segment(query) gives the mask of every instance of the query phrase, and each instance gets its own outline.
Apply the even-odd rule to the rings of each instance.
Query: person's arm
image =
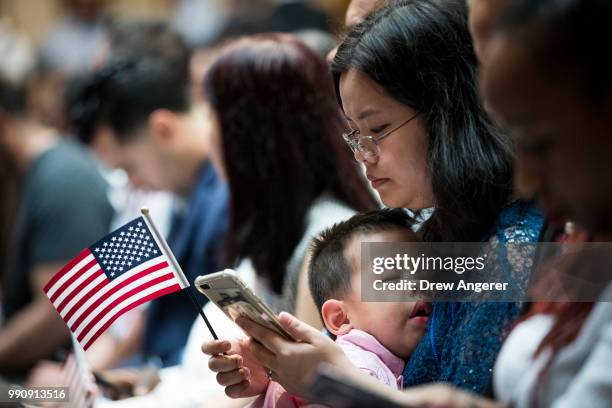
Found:
[[[332,340],[316,329],[306,324],[288,313],[283,312],[278,317],[280,323],[286,331],[295,338],[297,342],[287,340],[275,332],[244,318],[239,318],[235,321],[245,332],[251,336],[248,343],[249,349],[257,361],[272,371],[272,378],[280,383],[289,393],[303,396],[313,377],[318,366],[324,362],[340,368],[344,372],[354,372],[358,375],[368,376],[352,365],[340,347]]]
[[[324,362],[335,366],[353,383],[384,394],[398,404],[407,407],[438,407],[442,406],[450,408],[499,408],[498,404],[470,393],[456,389],[448,385],[438,384],[412,388],[406,392],[391,389],[387,386],[350,363],[340,347],[320,332],[287,313],[280,313],[279,318],[281,326],[300,342],[288,341],[274,332],[247,319],[237,319],[241,327],[256,340],[248,342],[248,348],[261,365],[272,370],[272,379],[278,382],[289,392],[296,395],[304,395],[318,366]],[[239,351],[238,355],[228,356],[218,355],[211,357],[210,364],[212,370],[219,373],[217,377],[219,384],[226,386],[226,393],[233,398],[238,398],[246,394],[253,387],[248,368],[246,371]],[[205,343],[203,350],[208,354],[218,354],[229,350],[229,344],[221,347],[222,341]]]
[[[0,333],[0,366],[3,372],[17,371],[27,369],[40,359],[47,358],[60,347],[69,343],[70,339],[68,328],[43,292],[44,285],[63,265],[55,263],[39,264],[32,270],[32,282],[34,298],[32,302],[17,313]]]

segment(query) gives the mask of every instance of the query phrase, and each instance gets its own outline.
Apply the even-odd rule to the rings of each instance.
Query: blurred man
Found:
[[[175,47],[153,46],[157,39],[149,37],[148,52],[131,52],[124,48],[111,48],[108,61],[83,83],[71,102],[71,115],[81,138],[91,144],[108,165],[124,169],[134,187],[155,190],[167,190],[175,193],[178,198],[172,221],[168,242],[191,283],[196,276],[216,271],[220,267],[217,254],[226,226],[227,189],[219,180],[208,160],[208,123],[201,107],[196,106],[190,92],[187,48],[179,43]],[[127,340],[118,344],[113,354],[98,367],[111,367],[135,353],[159,357],[164,365],[178,364],[190,329],[197,312],[184,294],[178,293],[152,302],[144,318],[135,323]],[[139,44],[145,37],[135,34],[130,37],[133,45]],[[175,39],[164,43],[168,46],[179,40]]]
[[[15,164],[21,179],[21,189],[19,210],[11,238],[11,248],[2,287],[3,299],[4,326],[0,332],[0,372],[21,374],[40,359],[53,357],[60,348],[69,344],[69,331],[43,293],[42,288],[49,278],[81,250],[107,233],[112,215],[112,209],[107,198],[106,184],[98,172],[92,156],[80,147],[63,139],[54,129],[47,128],[27,118],[24,113],[24,95],[23,90],[0,78],[0,146]]]

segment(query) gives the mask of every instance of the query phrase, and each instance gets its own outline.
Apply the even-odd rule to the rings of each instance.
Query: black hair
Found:
[[[176,112],[186,112],[190,106],[188,75],[185,68],[175,63],[152,57],[140,58],[117,58],[108,61],[106,65],[97,71],[74,82],[68,89],[66,95],[69,119],[79,139],[86,143],[90,143],[98,126],[107,125],[115,132],[120,143],[126,143],[136,137],[136,130],[147,123],[149,115],[157,109],[166,109]]]
[[[338,223],[322,232],[320,236],[314,238],[311,244],[311,256],[309,265],[308,278],[310,290],[317,307],[320,312],[325,301],[333,297],[342,298],[350,290],[351,270],[344,254],[345,248],[354,237],[359,234],[370,234],[393,229],[404,229],[409,232],[415,221],[402,209],[384,209],[355,215],[346,221]]]
[[[307,214],[315,200],[325,195],[359,211],[375,209],[377,204],[365,185],[351,156],[340,135],[346,129],[336,103],[331,80],[326,62],[291,34],[259,34],[234,41],[222,49],[204,78],[204,93],[219,121],[224,163],[230,190],[230,225],[225,247],[227,262],[234,263],[249,257],[259,276],[265,277],[276,292],[282,292],[287,264],[304,233]]]
[[[531,48],[534,61],[542,66],[545,72],[555,75],[569,73],[581,82],[586,99],[594,107],[606,107],[610,100],[612,89],[612,59],[605,51],[609,46],[609,42],[612,37],[612,27],[609,20],[612,15],[612,2],[608,0],[551,0],[547,1],[537,0],[518,0],[510,3],[499,19],[496,30],[512,30],[515,35],[517,30],[526,34],[524,37],[526,46]]]
[[[491,228],[503,207],[509,202],[513,184],[512,177],[513,147],[510,139],[501,134],[484,111],[477,89],[477,62],[467,24],[467,9],[464,0],[403,0],[394,2],[376,11],[350,31],[340,46],[332,64],[338,99],[340,76],[353,68],[376,82],[390,96],[418,113],[428,133],[427,170],[431,176],[435,211],[422,226],[420,232],[425,241],[480,241]]]
[[[11,83],[11,82],[0,75],[0,109],[6,113],[13,116],[19,116],[23,114],[26,108],[25,95],[25,90],[23,86]]]

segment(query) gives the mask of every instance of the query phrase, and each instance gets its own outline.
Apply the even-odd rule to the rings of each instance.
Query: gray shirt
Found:
[[[60,141],[57,145],[41,154],[31,165],[23,180],[22,186],[20,206],[12,241],[12,251],[3,286],[4,298],[4,312],[6,322],[17,312],[31,302],[33,296],[30,276],[35,265],[47,263],[66,263],[84,248],[104,236],[108,231],[113,212],[107,197],[107,184],[99,173],[93,157],[83,148],[71,142]]]

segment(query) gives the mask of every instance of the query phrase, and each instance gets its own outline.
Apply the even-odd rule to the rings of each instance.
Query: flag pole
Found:
[[[203,311],[202,307],[198,302],[190,288],[189,282],[164,237],[159,232],[150,215],[149,208],[143,207],[141,211],[145,221],[151,230],[162,250],[167,256],[175,271],[175,275],[180,282],[183,289],[187,289],[182,293],[186,293],[192,304],[204,321],[208,329],[215,340],[219,339]]]

